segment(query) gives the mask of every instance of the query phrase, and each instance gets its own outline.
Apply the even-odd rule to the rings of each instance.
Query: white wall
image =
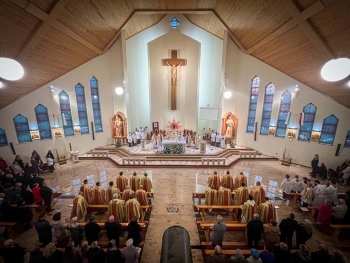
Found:
[[[226,73],[228,77],[228,88],[234,91],[233,96],[229,99],[223,101],[223,114],[231,110],[239,119],[237,140],[237,144],[252,147],[268,155],[281,157],[286,147],[286,156],[292,158],[294,163],[310,166],[311,160],[316,153],[320,155],[320,161],[325,163],[328,167],[335,167],[350,155],[350,149],[343,148],[346,134],[350,127],[348,120],[350,110],[328,98],[279,71],[256,59],[241,52],[235,44],[229,38],[227,47],[226,68]],[[270,136],[260,135],[261,118],[265,88],[271,81],[275,86],[275,91],[272,114],[270,124],[276,126],[281,95],[284,91],[288,90],[293,94],[291,106],[291,112],[295,114],[300,113],[307,104],[312,103],[317,107],[314,129],[319,131],[322,127],[323,119],[332,114],[334,114],[339,120],[337,131],[333,146],[323,145],[313,142],[304,142],[297,139],[299,128],[296,120],[295,124],[298,128],[296,135],[296,139],[290,142],[288,138],[281,138]],[[258,123],[257,141],[254,141],[254,135],[246,132],[247,119],[250,93],[251,81],[256,74],[260,79],[260,85],[256,116],[256,120]],[[342,146],[338,157],[335,156],[336,147],[339,142]],[[300,89],[296,98],[293,92],[294,88],[297,83]]]
[[[123,97],[117,99],[114,92],[115,85],[121,84],[122,76],[121,40],[118,40],[107,53],[92,60],[62,76],[15,102],[0,110],[0,128],[5,129],[8,142],[13,142],[16,153],[21,155],[24,161],[28,161],[32,151],[37,150],[39,154],[44,158],[48,150],[54,150],[56,147],[60,154],[69,152],[69,143],[71,143],[73,149],[82,153],[95,147],[112,143],[111,134],[111,126],[110,119],[116,111],[120,110],[125,112],[125,103]],[[74,125],[79,123],[75,92],[75,84],[80,83],[85,87],[85,94],[89,124],[90,134],[62,137],[60,141],[54,138],[51,140],[40,140],[29,143],[24,143],[18,144],[14,126],[13,119],[17,114],[21,114],[28,118],[29,125],[31,129],[37,128],[37,124],[34,109],[39,103],[43,104],[48,110],[51,127],[53,127],[54,123],[52,115],[60,114],[60,111],[57,94],[62,90],[66,91],[69,95],[73,122]],[[92,139],[90,123],[93,119],[90,85],[89,79],[93,76],[97,78],[99,86],[100,103],[103,126],[103,132],[95,133],[95,140]],[[14,156],[11,151],[10,147],[0,147],[0,154],[8,163],[12,163]],[[51,98],[49,88],[51,84],[54,88],[55,97]]]

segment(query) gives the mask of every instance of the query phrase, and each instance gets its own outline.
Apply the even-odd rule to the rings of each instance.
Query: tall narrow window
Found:
[[[271,83],[267,85],[265,89],[265,93],[263,109],[262,115],[261,128],[260,134],[267,135],[268,135],[269,130],[270,122],[271,117],[273,100],[274,96],[275,86]]]
[[[304,116],[303,125],[301,125],[300,130],[298,137],[298,140],[305,141],[310,141],[314,122],[317,108],[316,107],[314,104],[310,103],[303,108]]]
[[[260,82],[260,78],[256,76],[252,81],[250,98],[250,102],[249,109],[247,127],[247,132],[249,133],[253,133],[254,131],[255,124],[256,110],[258,98],[258,94]]]
[[[19,114],[13,119],[17,136],[19,144],[20,143],[30,142],[32,141],[29,127],[28,120],[27,118],[22,115]]]
[[[321,134],[319,143],[323,144],[332,145],[333,145],[334,140],[337,128],[338,122],[339,121],[338,118],[333,115],[329,115],[331,116],[326,117],[323,122]]]
[[[72,136],[74,135],[74,131],[73,126],[72,117],[71,113],[69,96],[65,91],[61,91],[59,94],[59,101],[60,105],[61,115],[61,117],[63,113],[66,120],[62,119],[62,122],[65,136]]]
[[[345,148],[349,148],[350,146],[350,129],[347,133],[344,145]]]
[[[94,77],[93,76],[90,80],[91,95],[92,101],[93,110],[94,122],[95,132],[103,132],[102,121],[101,117],[100,102],[99,97],[98,82],[96,78]]]
[[[278,117],[276,132],[276,137],[285,137],[286,132],[287,124],[285,124],[287,119],[288,113],[290,111],[291,101],[292,94],[287,90],[282,94]]]
[[[4,129],[0,128],[0,147],[7,146],[8,146],[8,143],[6,133]]]
[[[84,88],[80,83],[75,86],[76,97],[78,112],[81,134],[88,134],[89,132],[88,118],[87,115],[86,104]]]
[[[51,129],[49,119],[47,108],[41,104],[39,104],[35,109],[36,118],[40,135],[40,138],[43,140],[48,139],[52,139]]]

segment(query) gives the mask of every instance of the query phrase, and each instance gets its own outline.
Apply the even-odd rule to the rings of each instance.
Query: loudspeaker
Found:
[[[338,156],[339,154],[340,149],[341,145],[342,144],[338,144],[337,147],[335,154],[335,156]]]
[[[255,122],[254,133],[254,141],[256,141],[257,129],[257,122]]]
[[[16,155],[16,151],[15,151],[12,141],[10,144],[11,149],[13,154]]]
[[[95,136],[94,129],[93,122],[91,122],[91,127],[92,135],[92,139],[95,140]]]

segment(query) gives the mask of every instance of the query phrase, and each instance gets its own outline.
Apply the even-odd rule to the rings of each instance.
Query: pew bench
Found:
[[[236,250],[234,249],[224,249],[223,248],[222,253],[227,256],[225,257],[230,257],[230,256],[235,254]],[[207,257],[213,254],[214,254],[215,250],[213,249],[205,249],[204,252],[204,256]],[[250,250],[251,249],[244,249],[242,250],[241,250],[243,255],[247,258],[251,255]],[[299,250],[291,250],[290,249],[291,253],[293,253]],[[263,251],[262,250],[258,250],[259,253]]]
[[[98,212],[108,212],[108,205],[88,205],[87,208],[87,213]],[[140,207],[141,221],[144,221],[145,214],[148,212],[149,213],[151,212],[152,206],[150,205],[141,205]]]
[[[340,224],[330,224],[330,226],[334,231],[332,235],[333,239],[338,241],[340,242],[338,238],[340,233],[342,229],[350,229],[350,225]]]
[[[148,227],[148,221],[141,221],[137,223],[141,226],[141,227],[143,231],[146,231]],[[105,222],[97,221],[96,222],[99,226],[102,229],[100,230],[105,230]],[[126,231],[128,228],[128,224],[130,223],[122,222],[121,225],[122,229]],[[78,224],[80,225],[84,228],[86,226],[87,222],[82,222]],[[66,222],[67,227],[71,224],[68,222]]]
[[[205,201],[205,193],[192,193],[192,197],[194,205],[195,205],[194,199],[198,199],[198,204],[196,205],[201,205],[201,202],[203,198]],[[236,194],[232,193],[232,200],[234,199],[235,195]]]
[[[307,209],[309,210],[309,214],[308,219],[314,224],[318,223],[317,222],[318,211],[318,207],[316,206],[308,206]]]
[[[301,197],[300,193],[292,193],[288,194],[285,194],[285,196],[289,201],[290,199],[290,203],[292,208],[297,209],[299,208],[298,201],[299,199],[300,201]]]
[[[206,205],[198,205],[196,206],[195,207],[195,211],[197,211],[201,213],[201,219],[204,220],[205,220],[205,211],[209,211],[210,208],[213,212],[232,212],[233,221],[237,221],[237,216],[240,209],[241,211],[241,206],[237,205],[223,206],[216,205],[212,206]]]
[[[21,231],[26,225],[26,223],[12,222],[0,222],[0,226],[5,226],[9,234],[9,238],[13,239],[18,236],[21,232]]]

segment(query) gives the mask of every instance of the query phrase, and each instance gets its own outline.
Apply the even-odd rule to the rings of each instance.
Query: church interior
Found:
[[[350,163],[350,18],[350,0],[224,0],[189,1],[181,0],[1,0],[0,5],[0,173],[0,259],[4,262],[23,262],[42,263],[41,259],[53,260],[52,246],[59,256],[59,262],[68,262],[68,242],[75,241],[72,229],[78,226],[86,228],[74,251],[86,262],[103,262],[114,251],[121,251],[121,262],[161,263],[170,262],[206,263],[215,262],[234,262],[234,254],[256,259],[256,252],[264,262],[319,262],[317,256],[329,262],[350,262]],[[116,245],[111,244],[106,222],[116,224],[111,217],[120,223],[121,231]],[[97,238],[90,239],[86,225],[97,224],[101,230]],[[39,224],[52,225],[50,241],[43,238]],[[256,245],[250,223],[263,222]],[[289,237],[283,226],[291,221],[297,225]],[[58,221],[62,224],[67,236],[61,240],[57,233]],[[89,254],[103,252],[103,260],[93,261]],[[134,223],[140,225],[140,234],[132,235]],[[276,241],[272,241],[272,228],[278,230]],[[127,261],[132,251],[136,255],[134,261]],[[225,224],[225,232],[214,229]],[[81,252],[87,239],[87,253]],[[31,214],[29,219],[24,219],[23,213]],[[273,261],[265,258],[273,253]]]

